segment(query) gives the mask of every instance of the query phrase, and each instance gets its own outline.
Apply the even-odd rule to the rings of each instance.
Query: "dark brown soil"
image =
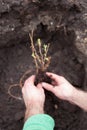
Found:
[[[52,79],[46,75],[46,72],[41,70],[42,69],[39,69],[37,74],[36,75],[34,84],[37,86],[38,83],[45,82],[51,84],[52,83]]]
[[[0,43],[0,130],[21,130],[23,126],[24,113],[25,109],[23,100],[16,100],[9,96],[7,92],[10,85],[15,83],[19,83],[21,76],[29,69],[29,76],[35,73],[35,68],[31,54],[30,44],[28,35],[29,29],[34,28],[36,30],[34,35],[35,39],[40,38],[46,43],[50,43],[50,47],[49,54],[52,57],[48,72],[49,71],[63,76],[76,87],[82,89],[82,90],[87,89],[87,44],[86,40],[87,36],[87,0],[79,0],[74,1],[64,0],[43,0],[45,1],[38,0],[35,2],[30,1],[29,4],[27,0],[25,4],[21,3],[24,1],[20,0],[19,1],[13,0],[14,1],[7,0],[5,1],[3,0],[0,4]],[[87,130],[87,113],[81,109],[74,105],[68,102],[59,100],[51,93],[46,92],[45,112],[51,115],[54,119],[56,123],[55,130]],[[19,90],[18,88],[14,88],[17,90],[13,91],[17,94]],[[1,4],[3,2],[5,4]]]

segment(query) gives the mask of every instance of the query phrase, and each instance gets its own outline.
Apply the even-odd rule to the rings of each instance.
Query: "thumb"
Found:
[[[54,93],[54,89],[52,85],[44,82],[42,83],[42,87],[49,91],[50,91]]]
[[[37,88],[41,89],[42,88],[42,84],[40,82],[37,86]]]

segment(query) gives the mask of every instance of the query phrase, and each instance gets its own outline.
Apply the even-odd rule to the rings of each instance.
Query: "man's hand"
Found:
[[[37,114],[45,113],[44,112],[43,108],[44,110],[44,105],[45,97],[44,90],[41,85],[42,84],[38,84],[36,87],[34,84],[35,76],[32,76],[26,80],[23,88],[22,89],[23,96],[26,108],[25,119],[26,119],[31,116]]]
[[[64,100],[68,100],[69,101],[75,89],[64,77],[56,75],[56,74],[51,73],[47,73],[47,75],[51,78],[53,82],[52,81],[52,85],[47,83],[42,83],[43,88],[44,88],[49,91],[50,91],[59,98]]]
[[[77,89],[68,82],[64,77],[56,75],[56,74],[51,73],[47,73],[47,74],[53,81],[51,86],[51,84],[43,83],[42,84],[43,88],[47,89],[47,90],[52,92],[53,93],[59,98],[65,100],[66,100],[73,103],[74,104],[78,106],[86,111],[87,111],[87,92]]]

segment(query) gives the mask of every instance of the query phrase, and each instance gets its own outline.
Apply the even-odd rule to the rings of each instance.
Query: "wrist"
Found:
[[[75,104],[75,101],[77,97],[79,94],[79,90],[74,87],[73,87],[71,92],[67,100],[68,101]]]
[[[25,120],[26,120],[30,117],[37,114],[43,114],[44,112],[44,105],[39,103],[33,103],[29,104],[26,108],[25,115]]]
[[[80,107],[85,110],[86,109],[87,110],[86,99],[87,95],[86,92],[83,91],[78,89],[75,89],[72,95],[72,97],[70,101],[71,102],[76,105]]]

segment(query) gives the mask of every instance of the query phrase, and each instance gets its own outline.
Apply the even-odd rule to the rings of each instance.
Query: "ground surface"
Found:
[[[21,130],[23,126],[24,111],[25,109],[23,101],[16,100],[9,96],[7,92],[10,85],[15,83],[19,83],[21,77],[25,71],[30,70],[30,76],[35,68],[31,55],[30,44],[28,36],[28,33],[31,28],[36,29],[35,34],[35,38],[36,40],[39,36],[44,42],[52,44],[50,46],[49,55],[52,57],[50,66],[49,67],[49,71],[54,72],[63,76],[68,80],[75,86],[78,88],[85,89],[87,90],[87,4],[86,0],[79,0],[74,1],[64,0],[56,1],[58,0],[52,0],[48,1],[44,0],[44,2],[40,1],[28,2],[27,0],[25,2],[21,0],[17,1],[18,0],[1,0],[0,3],[0,130],[6,130],[4,129],[11,130]],[[76,106],[64,101],[58,99],[49,93],[47,93],[46,96],[45,111],[49,114],[54,118],[56,123],[55,130],[78,130],[76,129],[83,130],[87,130],[87,113],[82,110]],[[16,93],[20,89],[16,88]]]

